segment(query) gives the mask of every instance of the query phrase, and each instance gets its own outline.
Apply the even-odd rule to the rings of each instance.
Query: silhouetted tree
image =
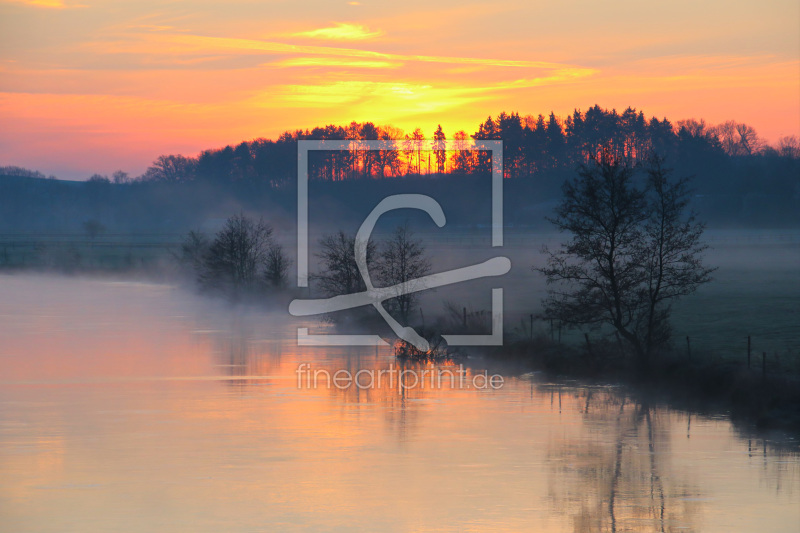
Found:
[[[283,249],[280,245],[273,243],[268,249],[265,261],[265,271],[264,275],[267,282],[272,288],[280,288],[286,286],[288,272],[291,262],[286,255]]]
[[[378,162],[378,178],[385,177],[387,169],[390,176],[396,177],[401,175],[401,170],[402,162],[399,151],[394,149],[377,150]],[[385,126],[380,128],[380,139],[386,141],[399,140],[403,138],[403,133],[402,129],[390,126]]]
[[[180,253],[178,257],[179,262],[184,266],[190,268],[195,274],[199,274],[203,268],[210,244],[209,238],[203,232],[191,230],[184,238],[181,244]]]
[[[669,336],[670,302],[696,291],[698,286],[709,281],[712,270],[703,266],[700,255],[706,247],[700,241],[703,229],[693,213],[687,213],[689,193],[686,179],[670,182],[660,159],[654,159],[648,171],[648,185],[642,189],[633,183],[634,170],[609,151],[604,151],[599,158],[582,167],[577,178],[564,184],[564,196],[551,221],[560,231],[570,233],[571,239],[555,251],[546,250],[549,256],[546,267],[537,269],[547,276],[548,283],[556,285],[545,302],[545,315],[575,326],[610,326],[632,346],[641,364],[646,365],[653,351],[664,344]]]
[[[455,148],[452,156],[451,167],[453,173],[460,174],[470,174],[473,169],[473,151],[466,149],[470,141],[468,134],[462,130],[454,133],[454,142]]]
[[[764,143],[758,136],[754,128],[746,124],[737,124],[736,129],[738,136],[738,143],[742,155],[752,155],[758,152],[763,147]]]
[[[425,253],[425,248],[421,241],[414,238],[413,233],[406,223],[396,228],[391,238],[382,244],[380,255],[377,267],[378,279],[383,286],[390,286],[413,281],[426,275],[430,272],[431,264]],[[411,292],[406,294],[399,294],[385,303],[387,310],[394,312],[403,323],[407,323],[410,315],[415,307],[419,297],[418,292]]]
[[[368,178],[373,176],[373,169],[378,165],[378,151],[366,149],[362,153],[362,158],[363,176]],[[371,122],[368,122],[360,125],[359,138],[365,140],[378,140],[380,135],[379,129]]]
[[[100,174],[93,174],[87,181],[87,183],[103,185],[111,183],[108,177]]]
[[[800,139],[796,136],[785,136],[779,139],[777,150],[780,156],[788,158],[800,158]]]
[[[239,295],[241,291],[254,289],[263,276],[264,269],[272,242],[271,237],[273,229],[260,220],[256,222],[242,214],[229,217],[224,227],[215,237],[209,246],[202,263],[199,279],[202,286],[209,289],[220,289],[230,291],[235,295]]]
[[[497,131],[497,126],[490,115],[484,123],[480,124],[478,131],[471,137],[477,141],[482,140],[496,140],[500,139],[499,135]],[[491,173],[492,156],[491,152],[483,150],[478,150],[474,152],[473,172],[483,173]]]
[[[436,170],[438,174],[442,174],[446,171],[445,166],[447,157],[445,147],[446,149],[446,137],[441,125],[438,125],[436,130],[434,133],[434,148],[436,155]]]
[[[553,112],[551,112],[546,126],[546,150],[550,160],[550,166],[554,168],[565,163],[564,158],[565,140],[561,125]]]
[[[525,174],[526,169],[525,160],[525,131],[523,127],[521,119],[518,113],[510,113],[501,112],[494,122],[493,134],[484,138],[494,138],[503,140],[503,167],[504,177],[509,178],[518,178]]]
[[[313,276],[320,290],[327,296],[333,296],[358,292],[366,290],[366,286],[356,264],[355,255],[356,240],[354,236],[347,235],[342,230],[337,233],[324,236],[319,242],[321,250],[317,255],[321,262],[321,271]],[[367,249],[366,257],[368,265],[374,260],[376,247],[373,241],[366,243]]]
[[[407,174],[414,173],[421,174],[421,153],[424,140],[425,139],[424,134],[420,128],[416,128],[410,135],[406,135],[404,151],[410,155],[409,166],[408,164]],[[416,167],[414,164],[414,156],[416,153]]]
[[[112,178],[113,183],[118,185],[130,183],[131,179],[128,173],[121,170],[118,170],[113,173]]]
[[[737,123],[733,120],[729,120],[713,128],[712,129],[718,140],[723,150],[730,156],[746,156],[751,155],[759,151],[763,146],[763,142],[758,136],[754,128],[746,124]]]
[[[168,182],[191,181],[195,178],[195,173],[197,165],[197,160],[193,158],[188,158],[181,155],[163,155],[158,157],[150,167],[149,167],[141,178],[146,181],[161,181]]]
[[[525,124],[524,147],[525,163],[528,174],[532,175],[547,168],[553,167],[547,147],[547,129],[544,116],[540,114],[536,118],[532,115],[526,117]]]
[[[690,197],[689,180],[685,178],[670,182],[669,178],[670,170],[665,168],[663,159],[653,155],[647,168],[648,180],[646,193],[648,202],[646,208],[648,215],[643,228],[643,241],[639,244],[644,254],[641,267],[645,276],[646,292],[644,296],[647,307],[640,323],[636,324],[636,336],[644,339],[643,349],[637,349],[646,356],[656,347],[664,344],[670,339],[669,318],[671,301],[692,293],[701,285],[710,281],[713,268],[704,267],[701,256],[708,246],[700,242],[705,225],[699,222],[694,212],[687,212]]]

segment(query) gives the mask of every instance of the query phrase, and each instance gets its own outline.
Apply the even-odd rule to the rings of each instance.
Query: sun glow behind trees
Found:
[[[712,160],[716,158],[770,155],[800,158],[800,142],[797,137],[784,137],[775,147],[765,143],[751,126],[729,121],[714,127],[701,120],[682,120],[674,124],[667,119],[647,118],[643,112],[628,107],[623,113],[594,106],[583,112],[577,110],[565,117],[558,117],[553,113],[537,116],[503,112],[480,123],[476,131],[470,134],[462,130],[452,133],[453,149],[444,150],[449,136],[440,124],[431,135],[418,128],[408,133],[397,127],[354,122],[344,126],[330,125],[309,129],[283,132],[277,140],[261,139],[203,152],[196,158],[172,155],[159,157],[140,179],[147,181],[192,181],[196,179],[224,182],[268,183],[273,186],[292,181],[296,175],[297,140],[345,140],[350,142],[350,150],[311,152],[309,156],[309,175],[310,179],[336,181],[369,178],[377,179],[444,174],[464,175],[490,172],[489,152],[469,150],[471,142],[485,140],[503,140],[504,178],[521,178],[586,163],[602,151],[632,166],[647,160],[654,153],[670,159],[697,157]],[[387,150],[367,150],[359,141],[386,141]]]

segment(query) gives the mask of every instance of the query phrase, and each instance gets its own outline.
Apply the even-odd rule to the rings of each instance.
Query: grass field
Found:
[[[674,326],[677,346],[685,345],[685,337],[689,336],[693,352],[725,360],[734,360],[747,363],[747,336],[752,338],[752,365],[760,368],[762,352],[767,352],[768,369],[777,363],[779,367],[800,371],[800,252],[797,245],[790,247],[773,245],[747,246],[728,246],[717,251],[723,252],[714,280],[695,294],[678,303],[674,309]]]
[[[65,234],[51,234],[49,235],[0,235],[0,268],[13,270],[26,269],[48,270],[67,272],[92,271],[124,271],[143,270],[148,271],[163,266],[171,260],[173,252],[178,249],[181,236],[145,234],[104,235],[92,240],[83,235]]]
[[[713,281],[674,305],[672,318],[675,352],[687,352],[686,337],[690,337],[691,355],[717,361],[747,363],[747,336],[751,336],[752,366],[760,371],[762,353],[766,351],[768,370],[800,372],[800,232],[796,230],[754,231],[708,231],[706,237],[712,247],[706,254],[706,264],[717,267]],[[505,294],[506,331],[527,336],[529,329],[529,316],[541,312],[541,301],[548,291],[544,278],[530,268],[544,264],[544,256],[539,252],[542,245],[557,246],[560,237],[552,234],[530,235],[528,246],[518,233],[507,239],[511,246],[487,251],[487,246],[476,246],[471,243],[459,244],[451,240],[433,245],[432,256],[439,246],[447,251],[441,268],[455,268],[501,254],[511,258],[513,269],[505,278],[477,281],[467,291],[465,286],[426,295],[424,302],[435,310],[440,300],[449,300],[471,308],[488,308],[489,287],[503,286]],[[562,331],[562,339],[569,343],[583,343],[583,333]],[[534,332],[550,334],[549,324],[534,321]],[[599,337],[601,333],[591,333],[592,337]]]

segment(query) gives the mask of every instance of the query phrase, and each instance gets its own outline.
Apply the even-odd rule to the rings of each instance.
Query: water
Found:
[[[315,369],[388,369],[395,363],[388,350],[369,348],[298,348],[294,340],[296,324],[281,311],[234,308],[166,285],[6,274],[0,282],[0,532],[374,531],[798,531],[800,522],[800,458],[792,441],[783,437],[742,435],[725,418],[711,419],[631,401],[614,388],[540,382],[533,377],[507,378],[500,390],[452,387],[400,389],[397,385],[370,389],[298,388],[296,369],[303,362]]]

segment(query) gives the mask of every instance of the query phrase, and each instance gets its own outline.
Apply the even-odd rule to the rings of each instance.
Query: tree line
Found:
[[[349,141],[350,150],[310,152],[309,157],[309,174],[312,179],[335,181],[366,178],[379,179],[415,175],[446,174],[468,174],[490,171],[487,153],[457,148],[474,140],[502,140],[504,144],[504,170],[506,178],[526,178],[555,169],[574,168],[607,151],[630,165],[642,163],[654,152],[668,159],[697,159],[714,160],[754,156],[800,158],[800,140],[794,136],[783,137],[775,146],[768,145],[751,126],[733,121],[711,126],[703,120],[688,119],[673,123],[666,118],[646,118],[643,112],[630,107],[621,113],[595,106],[584,112],[576,109],[570,116],[562,117],[501,112],[497,117],[488,117],[471,135],[462,130],[451,134],[455,150],[444,151],[444,142],[449,138],[440,125],[429,135],[419,128],[407,134],[397,127],[354,122],[346,126],[329,125],[310,129],[283,132],[276,140],[258,139],[218,149],[205,150],[196,157],[165,155],[158,157],[138,181],[199,181],[245,183],[270,187],[278,187],[294,180],[297,172],[297,142],[301,140],[326,140]],[[399,150],[367,150],[358,141],[394,141]],[[91,177],[120,183],[131,178],[118,171],[110,178],[98,175]]]
[[[452,136],[439,127],[430,139],[419,129],[407,134],[396,128],[359,123],[285,132],[277,140],[259,139],[204,152],[196,157],[161,155],[143,175],[135,178],[120,170],[109,176],[96,174],[83,183],[49,179],[41,173],[16,167],[0,167],[0,232],[81,232],[87,219],[101,222],[109,234],[127,232],[160,232],[179,233],[230,213],[221,207],[226,201],[246,211],[281,211],[286,218],[293,218],[297,164],[297,141],[307,139],[343,139],[353,143],[353,150],[310,152],[309,169],[314,185],[309,191],[343,204],[383,196],[413,187],[440,189],[456,186],[463,191],[464,202],[450,207],[450,211],[469,213],[481,193],[477,190],[489,168],[487,154],[457,148],[478,139],[503,139],[505,164],[508,222],[517,225],[541,225],[543,206],[560,198],[560,186],[577,168],[605,150],[631,166],[644,164],[650,152],[661,154],[678,175],[694,175],[696,209],[714,226],[786,227],[800,225],[800,150],[796,137],[783,138],[776,147],[765,144],[750,126],[733,122],[712,126],[701,120],[672,121],[645,117],[642,112],[629,109],[621,114],[596,107],[563,118],[502,113],[481,123],[474,133],[457,132]],[[400,151],[369,151],[358,147],[363,139],[397,142]],[[453,150],[439,150],[446,141]]]

